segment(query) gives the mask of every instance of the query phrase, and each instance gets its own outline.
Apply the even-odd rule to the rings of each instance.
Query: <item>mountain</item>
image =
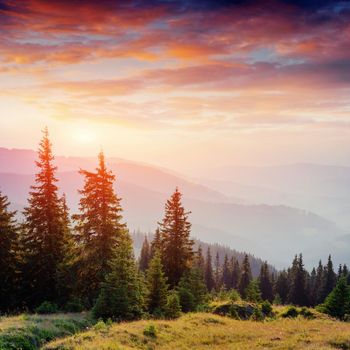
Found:
[[[197,180],[204,184],[219,191],[224,191],[227,196],[239,197],[248,203],[263,203],[273,205],[283,204],[283,205],[301,208],[305,210],[314,212],[335,222],[341,227],[349,232],[350,228],[350,167],[335,166],[311,164],[294,164],[282,166],[248,167],[229,167],[214,169],[210,169],[207,173],[207,178]]]
[[[114,158],[108,160],[109,165],[117,177],[115,188],[119,196],[123,198],[124,217],[130,229],[145,232],[154,232],[158,221],[162,219],[165,202],[177,185],[184,194],[184,205],[192,212],[190,218],[193,225],[193,236],[209,243],[220,243],[231,247],[239,251],[246,251],[269,261],[277,267],[284,267],[289,265],[295,253],[303,252],[308,265],[317,263],[320,257],[325,258],[328,253],[333,253],[335,263],[350,263],[349,258],[346,253],[350,247],[350,241],[340,239],[347,236],[348,231],[341,229],[331,221],[310,212],[282,205],[255,204],[246,200],[241,200],[237,197],[230,198],[229,189],[224,194],[217,190],[212,190],[209,185],[201,185],[171,172],[152,166]],[[0,189],[7,194],[17,210],[25,205],[29,188],[33,181],[35,168],[32,163],[36,157],[33,151],[0,149]],[[80,157],[56,157],[56,163],[60,169],[58,174],[60,190],[67,194],[68,203],[73,212],[76,211],[79,198],[77,190],[83,186],[83,180],[77,169],[82,168],[90,170],[95,167],[96,159]],[[339,248],[340,241],[343,247]]]

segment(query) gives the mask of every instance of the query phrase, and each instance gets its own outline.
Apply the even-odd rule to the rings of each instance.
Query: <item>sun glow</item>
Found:
[[[74,140],[82,144],[86,144],[90,143],[95,140],[96,136],[91,130],[83,129],[78,129],[80,130],[76,130],[73,135]]]

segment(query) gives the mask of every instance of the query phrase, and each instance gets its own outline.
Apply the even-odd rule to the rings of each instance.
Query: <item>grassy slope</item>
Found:
[[[0,350],[8,350],[12,349],[21,350],[34,350],[38,349],[46,342],[59,337],[68,336],[85,329],[91,325],[91,321],[87,313],[83,313],[79,314],[66,314],[44,315],[22,315],[10,317],[0,317]]]
[[[313,349],[317,350],[328,349],[350,349],[350,324],[340,322],[328,319],[307,320],[303,319],[279,319],[265,322],[239,321],[224,317],[203,313],[201,314],[188,314],[175,321],[139,321],[130,323],[114,324],[110,326],[98,327],[83,333],[47,344],[43,349],[58,350],[100,350],[155,349],[159,350],[182,349],[194,350],[199,349],[221,350],[234,349],[242,350],[247,349]],[[155,337],[143,335],[144,329],[151,324],[155,325],[157,333]]]

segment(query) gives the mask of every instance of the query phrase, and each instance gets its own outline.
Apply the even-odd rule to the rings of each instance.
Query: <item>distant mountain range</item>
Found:
[[[345,225],[339,226],[332,221],[311,212],[292,207],[283,195],[283,171],[276,175],[276,170],[259,168],[256,176],[253,169],[246,169],[246,178],[243,170],[235,169],[227,173],[226,178],[212,179],[215,174],[211,174],[211,180],[205,179],[194,181],[170,171],[152,166],[111,157],[107,162],[117,178],[115,186],[118,195],[123,198],[124,217],[130,229],[153,233],[163,214],[165,202],[177,185],[184,195],[184,204],[192,213],[190,217],[193,227],[193,236],[207,242],[227,245],[239,251],[246,251],[267,260],[278,268],[289,265],[295,253],[304,252],[306,265],[315,264],[319,258],[326,259],[328,253],[332,254],[336,263],[345,262],[350,265],[350,236]],[[0,147],[0,189],[9,196],[15,208],[20,209],[25,205],[28,192],[34,178],[36,153],[29,150],[10,150]],[[83,186],[82,176],[77,173],[79,168],[91,170],[96,166],[97,159],[88,157],[56,157],[55,162],[58,167],[59,188],[66,193],[72,212],[76,211],[79,198],[77,190]],[[321,192],[315,192],[316,185],[312,187],[312,174],[306,175],[304,171],[294,173],[291,166],[290,177],[286,170],[284,174],[286,192],[294,198],[304,197],[309,199],[309,206]],[[324,176],[324,180],[338,178],[345,181],[346,177],[343,172],[333,174],[328,168],[328,177]],[[347,198],[344,190],[343,198],[345,203]],[[293,189],[300,185],[300,192]],[[314,182],[322,181],[317,177]],[[268,193],[276,193],[274,197]]]

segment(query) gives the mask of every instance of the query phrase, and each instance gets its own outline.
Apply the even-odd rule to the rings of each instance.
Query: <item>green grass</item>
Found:
[[[172,321],[158,320],[144,320],[127,323],[114,324],[95,327],[88,331],[49,343],[42,349],[51,350],[126,350],[134,349],[154,350],[168,350],[173,349],[182,350],[197,350],[201,349],[220,350],[276,349],[287,350],[312,349],[316,350],[337,349],[350,349],[350,324],[337,321],[324,317],[312,319],[306,319],[302,317],[291,319],[279,317],[261,322],[235,320],[230,318],[207,313],[185,314],[180,319]],[[281,313],[285,311],[282,307],[277,313]]]
[[[44,315],[28,315],[24,314],[17,316],[0,318],[0,350],[34,350],[39,349],[42,345],[51,340],[61,337],[69,336],[79,331],[84,330],[92,324],[92,321],[87,313],[82,313],[80,314],[66,314]]]

